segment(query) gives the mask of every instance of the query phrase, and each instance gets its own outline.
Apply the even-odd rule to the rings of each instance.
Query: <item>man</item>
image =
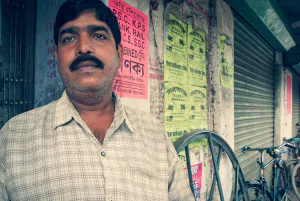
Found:
[[[149,200],[153,201],[174,200],[194,200],[176,153],[162,126],[147,114],[128,107],[124,106],[118,96],[112,92],[112,83],[118,69],[122,64],[123,47],[120,43],[121,39],[117,19],[110,10],[99,0],[68,0],[59,8],[54,28],[54,37],[57,47],[55,55],[59,68],[59,72],[66,89],[61,98],[45,106],[14,117],[2,129],[0,135],[0,200],[30,201],[37,200],[59,200],[112,201]]]

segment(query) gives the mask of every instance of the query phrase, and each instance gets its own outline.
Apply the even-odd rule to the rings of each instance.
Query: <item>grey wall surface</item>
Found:
[[[59,98],[63,91],[63,85],[60,78],[58,73],[54,56],[54,51],[55,45],[53,37],[53,30],[55,18],[57,11],[63,0],[37,0],[36,31],[36,36],[35,69],[35,96],[34,107],[39,107],[45,105],[50,102]]]

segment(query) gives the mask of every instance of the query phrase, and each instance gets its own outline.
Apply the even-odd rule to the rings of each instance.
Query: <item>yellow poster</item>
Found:
[[[194,31],[191,25],[188,25],[188,69],[189,85],[196,86],[206,86],[206,46],[205,33],[203,32],[198,31]]]
[[[206,88],[191,86],[189,86],[189,92],[188,90],[189,96],[189,132],[204,130],[207,130],[207,103],[206,92]]]
[[[188,84],[188,80],[187,57],[187,35],[186,37],[187,31],[187,25],[180,20],[175,17],[174,15],[170,14],[170,17],[168,27],[168,32],[165,49],[164,60],[164,80],[178,83],[183,84]]]
[[[221,86],[225,88],[232,89],[233,87],[233,63],[233,51],[231,42],[229,37],[225,35],[221,35],[220,38],[220,61],[221,65],[220,69],[221,81]]]
[[[168,134],[169,137],[173,142],[188,132],[188,87],[187,85],[183,85],[171,82],[168,82],[164,84],[165,90],[165,129]]]

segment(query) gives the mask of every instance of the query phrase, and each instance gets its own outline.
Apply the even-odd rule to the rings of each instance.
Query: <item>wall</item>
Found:
[[[278,145],[282,143],[284,137],[288,138],[292,137],[292,116],[291,114],[287,114],[287,96],[286,75],[291,73],[284,67],[283,66],[283,61],[282,53],[276,53],[275,64],[275,137],[274,141],[275,145]]]
[[[59,76],[54,55],[54,51],[55,45],[53,37],[53,30],[55,18],[57,11],[63,0],[37,0],[36,28],[37,34],[36,32],[35,63],[35,93],[34,106],[38,107],[42,106],[59,98],[63,91],[63,85]]]
[[[223,34],[229,37],[231,42],[231,48],[226,50],[228,62],[233,63],[233,16],[229,5],[222,0],[214,1],[203,1],[192,1],[194,2],[186,1],[181,4],[168,3],[164,8],[163,1],[158,1],[158,8],[150,10],[150,16],[149,47],[150,80],[151,86],[151,113],[163,122],[164,117],[163,104],[164,95],[163,91],[164,57],[164,42],[166,41],[168,20],[169,13],[171,13],[184,22],[184,23],[193,25],[193,29],[204,30],[207,35],[207,56],[207,99],[209,111],[208,118],[208,129],[213,130],[220,134],[230,145],[233,149],[234,143],[234,107],[233,98],[234,88],[226,88],[222,86],[220,78],[220,36]],[[231,175],[226,174],[231,168],[231,164],[228,158],[223,157],[221,162],[220,169],[221,180],[223,185],[223,189],[225,196],[225,200],[229,200],[231,189]],[[211,167],[208,165],[202,170],[203,174],[201,194],[201,200],[205,200],[205,195],[210,186],[211,176],[209,172]],[[202,160],[197,160],[193,154],[191,160],[192,165],[203,161],[204,156],[201,156]],[[208,18],[205,14],[210,12],[212,18]],[[159,79],[154,79],[154,77],[159,77]],[[201,151],[199,155],[204,154]],[[158,76],[150,76],[152,75],[160,75]]]
[[[210,66],[211,76],[211,90],[212,104],[211,113],[213,130],[221,135],[234,150],[234,88],[228,88],[223,86],[221,78],[221,71],[222,65],[220,57],[221,52],[220,49],[220,39],[221,35],[226,35],[229,39],[228,43],[230,43],[226,52],[226,57],[229,63],[233,65],[234,54],[233,43],[234,39],[233,28],[234,21],[230,6],[224,0],[211,0],[211,15],[212,17],[210,30],[211,36],[211,47],[210,54],[211,62]],[[230,194],[232,187],[231,183],[232,179],[232,174],[227,173],[232,171],[232,166],[229,158],[223,156],[220,165],[220,174],[224,195],[225,196],[224,200],[230,200]],[[215,198],[217,200],[216,195]]]

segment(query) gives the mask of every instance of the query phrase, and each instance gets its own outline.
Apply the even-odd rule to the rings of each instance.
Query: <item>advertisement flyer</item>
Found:
[[[121,31],[121,35],[122,43],[124,49],[123,64],[119,70],[113,84],[113,90],[122,97],[142,99],[148,99],[148,31],[149,27],[148,22],[148,16],[130,5],[126,3],[121,0],[109,0],[109,7],[117,17]]]
[[[189,153],[191,165],[191,169],[192,175],[195,199],[196,201],[200,201],[201,196],[200,198],[201,192],[203,196],[203,190],[205,190],[207,186],[203,186],[203,189],[201,184],[205,184],[205,178],[202,177],[202,175],[205,175],[207,170],[208,160],[208,148],[207,139],[201,139],[194,142],[191,144],[189,144]],[[178,155],[183,165],[186,176],[188,179],[188,172],[187,167],[186,154],[184,150],[178,154]]]
[[[166,82],[168,83],[164,83],[165,91],[165,129],[168,134],[169,138],[174,142],[175,141],[180,137],[188,132],[188,95],[187,90],[188,92],[188,86],[170,82]]]
[[[187,25],[180,20],[175,17],[174,15],[170,14],[169,22],[168,27],[168,32],[165,49],[164,60],[164,80],[184,84],[188,84],[188,79],[187,58],[187,35],[186,37],[187,31]]]
[[[286,89],[287,87],[286,92],[286,114],[290,115],[292,112],[292,78],[291,74],[287,74],[286,77]]]
[[[188,90],[189,96],[189,132],[204,130],[207,130],[207,103],[206,92],[206,88],[191,86],[189,86],[189,92]]]
[[[188,69],[189,85],[196,86],[206,86],[206,46],[205,33],[203,32],[198,31],[194,31],[191,25],[188,25]]]
[[[232,45],[228,36],[224,35],[221,35],[220,38],[220,57],[221,65],[220,69],[221,79],[221,86],[225,88],[232,89],[233,87],[233,66]]]
[[[195,201],[200,201],[200,195],[202,180],[202,163],[198,163],[200,164],[192,165],[191,168],[193,184],[193,187],[194,191]],[[187,168],[184,168],[185,174],[186,172],[186,177],[188,177],[188,172]]]

